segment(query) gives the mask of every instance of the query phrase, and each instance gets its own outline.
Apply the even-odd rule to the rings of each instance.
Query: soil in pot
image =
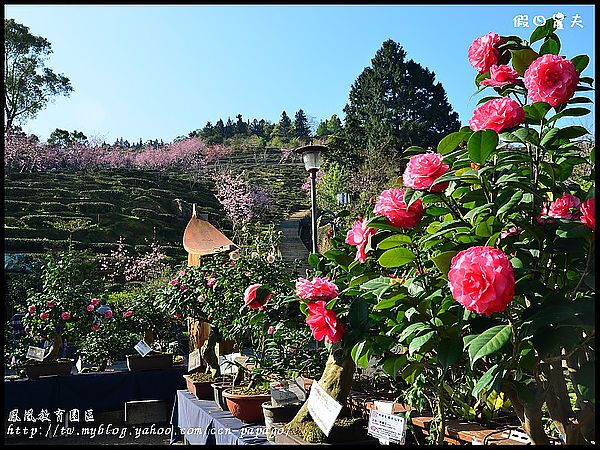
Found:
[[[233,416],[247,423],[263,422],[264,418],[262,404],[271,399],[270,393],[264,390],[250,389],[247,387],[237,387],[224,390],[223,395],[227,403],[227,407]]]
[[[209,400],[214,398],[214,393],[212,383],[219,381],[209,373],[191,373],[193,374],[183,375],[183,377],[186,381],[188,391],[194,395],[198,400]]]
[[[127,365],[130,371],[148,370],[166,368],[172,367],[173,363],[173,353],[151,353],[143,357],[140,355],[127,355]]]
[[[61,376],[70,375],[72,370],[73,360],[69,359],[57,359],[57,360],[37,362],[30,362],[25,365],[24,369],[26,374],[29,379],[36,379],[41,376],[54,375],[59,375]]]
[[[292,420],[303,404],[303,402],[298,402],[280,406],[274,406],[270,400],[262,404],[263,412],[267,434],[267,439],[271,441],[274,439],[272,433],[272,424],[277,423],[286,423]]]

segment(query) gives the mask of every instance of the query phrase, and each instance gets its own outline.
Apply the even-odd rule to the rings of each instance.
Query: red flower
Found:
[[[525,118],[525,114],[524,110],[518,102],[508,97],[493,99],[489,100],[478,107],[474,111],[473,116],[469,122],[469,127],[474,131],[489,129],[493,130],[499,133],[503,130],[517,126],[524,122]]]
[[[112,310],[108,310],[105,314],[105,318],[109,319],[110,318],[111,318],[113,314]]]
[[[170,282],[171,286],[175,286],[179,283],[179,279],[175,278],[177,279],[174,279]]]
[[[468,59],[471,65],[480,73],[484,73],[488,71],[492,65],[498,64],[499,51],[495,47],[503,41],[500,36],[493,32],[491,32],[474,40],[468,50]]]
[[[595,196],[583,202],[580,206],[581,218],[580,217],[581,222],[591,229],[593,234],[595,231]]]
[[[133,315],[133,311],[129,310],[123,313],[123,317],[127,318],[132,316]]]
[[[86,310],[90,312],[94,310],[94,305],[90,304],[86,307]]]
[[[332,344],[341,341],[345,331],[342,323],[337,321],[336,313],[334,311],[326,309],[326,302],[321,300],[309,303],[307,305],[309,313],[309,317],[306,318],[306,322],[311,329],[314,338],[319,341],[325,340],[326,343]]]
[[[92,300],[91,298],[90,304],[94,306],[94,307],[98,305],[99,303],[99,299],[97,298],[93,298]]]
[[[55,306],[55,303],[52,301],[48,301],[47,300],[46,305],[51,308]]]
[[[92,325],[91,328],[92,329],[90,330],[97,331],[101,328],[100,327],[99,325]]]
[[[407,229],[415,227],[422,219],[424,212],[422,200],[418,199],[408,207],[404,201],[404,190],[396,188],[385,190],[379,195],[373,212],[377,215],[385,216],[390,224],[397,227],[407,228]]]
[[[253,284],[246,289],[244,293],[244,299],[245,305],[253,309],[263,310],[263,307],[268,301],[271,297],[272,294],[270,292],[264,300],[257,298],[259,289],[263,286],[260,284]]]
[[[315,301],[320,300],[328,301],[338,296],[338,289],[337,285],[329,281],[328,277],[320,278],[322,277],[314,277],[312,281],[303,278],[299,278],[295,284],[297,296],[302,299]]]
[[[47,319],[49,317],[49,313],[47,312],[42,312],[40,315],[40,319]]]
[[[34,305],[32,305],[28,307],[28,309],[29,313],[34,314],[36,310],[36,306]]]
[[[521,80],[518,79],[519,76],[517,72],[508,65],[492,65],[490,68],[490,78],[487,78],[481,81],[480,85],[496,87],[504,86],[510,84],[514,84],[521,83]]]
[[[437,178],[445,174],[448,170],[449,166],[443,163],[443,156],[437,153],[426,153],[417,155],[411,157],[402,176],[404,186],[419,190],[430,190],[433,192],[440,192],[446,189],[449,183],[439,183],[432,187]]]
[[[358,220],[353,223],[352,228],[348,231],[345,242],[356,247],[357,251],[355,259],[363,263],[366,261],[366,253],[365,248],[368,242],[370,236],[376,233],[376,229],[366,226],[368,221],[366,218],[362,220]]]
[[[561,56],[552,54],[545,54],[532,62],[524,74],[524,82],[525,86],[528,90],[528,98],[534,102],[545,102],[554,107],[562,104],[568,101],[574,94],[579,81],[579,75],[576,70],[573,62]]]
[[[70,312],[66,311],[65,311],[61,313],[61,318],[64,320],[68,320],[72,317],[71,316]]]
[[[579,208],[580,208],[581,201],[576,197],[570,194],[564,194],[563,196],[558,198],[550,204],[548,210],[547,215],[554,218],[571,219],[578,219],[580,212]]]

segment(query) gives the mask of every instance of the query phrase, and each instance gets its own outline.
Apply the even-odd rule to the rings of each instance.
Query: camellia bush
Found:
[[[473,41],[467,56],[476,71],[476,89],[490,93],[479,102],[468,125],[442,139],[433,153],[414,146],[405,151],[409,158],[399,184],[381,192],[375,201],[372,216],[357,219],[349,231],[334,229],[329,239],[331,248],[320,257],[312,254],[309,260],[316,277],[297,280],[296,295],[315,339],[326,342],[331,354],[319,383],[336,399],[344,404],[357,365],[363,367],[375,358],[388,375],[405,380],[407,388],[398,397],[416,407],[431,409],[435,422],[431,430],[438,444],[443,441],[446,416],[463,400],[455,395],[468,385],[475,401],[490,395],[504,395],[533,444],[547,444],[551,434],[570,444],[594,442],[595,304],[594,252],[595,242],[594,149],[585,153],[579,140],[589,132],[583,127],[568,124],[568,118],[588,115],[590,99],[579,94],[592,89],[593,79],[581,76],[590,59],[585,54],[569,58],[560,55],[560,41],[555,32],[553,19],[534,30],[528,42],[516,36],[501,36],[492,32]],[[311,420],[304,407],[294,419],[295,423]]]

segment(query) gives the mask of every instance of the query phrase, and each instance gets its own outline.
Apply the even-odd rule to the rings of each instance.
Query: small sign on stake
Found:
[[[30,346],[29,348],[28,346],[27,358],[32,359],[38,361],[43,361],[45,353],[45,350],[42,348]]]
[[[270,382],[271,401],[273,406],[281,406],[293,403],[301,402],[305,401],[306,397],[304,390],[297,385],[295,381],[291,380],[283,380],[285,381]]]
[[[202,365],[202,361],[199,349],[195,349],[192,353],[189,354],[188,359],[188,372],[189,372],[201,366]]]
[[[77,359],[76,366],[78,373],[81,373],[83,366],[83,361],[81,357],[81,356]]]
[[[329,436],[331,430],[343,406],[332,397],[320,386],[318,382],[313,382],[307,404],[309,412],[313,418],[314,422],[316,423],[326,436]]]
[[[372,436],[390,442],[400,444],[404,444],[406,432],[406,420],[404,416],[383,413],[375,409],[371,409],[370,412],[367,433]]]
[[[152,351],[152,350],[144,340],[142,338],[134,347],[134,349],[143,357],[144,357]]]
[[[219,355],[219,362],[220,370],[221,374],[233,374],[237,373],[238,369],[237,365],[234,362],[235,359],[243,356],[239,353],[228,354],[223,356]]]

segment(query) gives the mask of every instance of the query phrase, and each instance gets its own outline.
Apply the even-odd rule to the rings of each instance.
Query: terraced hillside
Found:
[[[87,248],[103,254],[115,246],[119,236],[123,236],[128,244],[145,247],[155,236],[170,257],[185,256],[180,240],[191,213],[192,203],[197,203],[200,212],[209,214],[209,220],[225,231],[230,227],[223,215],[222,208],[213,195],[214,184],[206,178],[192,185],[184,174],[171,172],[120,170],[100,170],[91,172],[49,172],[30,174],[6,174],[4,187],[5,199],[5,252],[38,253],[68,246],[69,232],[61,229],[60,223],[77,218],[90,220],[90,228],[73,232],[72,239],[76,248]],[[240,171],[245,169],[253,181],[271,186],[276,194],[273,211],[269,215],[269,219],[277,223],[290,213],[306,207],[305,192],[300,188],[306,176],[302,163],[279,164],[280,151],[272,150],[255,155],[235,155],[214,164]]]

